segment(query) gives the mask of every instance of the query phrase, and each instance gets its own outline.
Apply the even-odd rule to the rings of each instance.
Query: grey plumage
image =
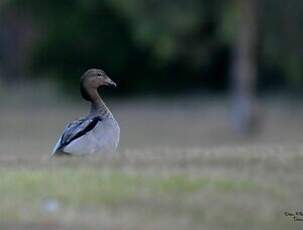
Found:
[[[62,135],[59,140],[59,145],[55,147],[54,151],[53,149],[53,154],[65,154],[62,150],[63,148],[73,141],[89,132],[90,131],[97,125],[97,123],[102,121],[102,120],[101,116],[90,116],[90,115],[85,118],[80,119],[72,122],[67,125],[64,130]]]
[[[84,118],[72,122],[67,125],[53,150],[51,157],[58,155],[83,155],[97,153],[114,152],[118,146],[120,134],[120,129],[118,124],[112,114],[99,95],[97,89],[101,86],[116,85],[105,73],[104,71],[97,69],[90,69],[84,73],[80,81],[80,88],[82,97],[91,102],[91,108],[89,114]]]

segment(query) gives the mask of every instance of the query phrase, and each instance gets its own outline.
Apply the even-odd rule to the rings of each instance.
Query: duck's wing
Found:
[[[61,150],[66,146],[76,139],[84,135],[90,131],[96,126],[98,122],[102,120],[100,116],[95,116],[93,117],[89,117],[77,120],[70,123],[66,126],[61,137],[59,139],[57,143],[54,148],[53,152],[51,156],[55,155],[57,153],[65,153]]]

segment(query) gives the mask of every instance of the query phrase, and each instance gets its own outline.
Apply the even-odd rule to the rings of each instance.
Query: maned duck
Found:
[[[89,113],[86,117],[73,121],[66,126],[61,136],[55,146],[51,155],[51,157],[58,155],[83,155],[99,153],[111,153],[116,151],[119,142],[120,134],[120,127],[110,111],[101,98],[98,92],[98,88],[102,86],[116,86],[116,84],[107,76],[105,72],[99,69],[89,69],[82,75],[80,82],[80,88],[82,97],[86,100],[91,102],[91,108]]]

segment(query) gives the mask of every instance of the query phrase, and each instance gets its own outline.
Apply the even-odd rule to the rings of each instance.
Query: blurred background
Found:
[[[0,222],[9,229],[76,228],[94,229],[100,225],[110,229],[210,229],[241,229],[249,223],[250,229],[283,229],[287,226],[296,229],[297,225],[288,225],[290,221],[283,216],[284,209],[294,209],[295,201],[287,201],[287,196],[300,197],[302,185],[295,180],[303,172],[297,162],[303,162],[301,147],[303,136],[302,90],[303,86],[303,2],[299,0],[230,0],[143,0],[44,0],[1,0],[0,5],[0,130],[0,164],[9,171],[7,184],[3,183],[0,190],[6,198],[1,205],[7,208],[9,214],[0,212]],[[63,128],[67,122],[86,114],[89,105],[80,98],[79,79],[87,68],[102,68],[119,86],[115,89],[101,89],[101,94],[121,125],[121,141],[119,154],[113,158],[104,156],[95,160],[66,160],[49,164],[46,159]],[[87,181],[89,176],[102,177],[99,173],[99,167],[110,172],[110,179],[113,171],[121,172],[108,194],[115,194],[117,188],[130,186],[135,189],[139,199],[128,196],[120,202],[107,203],[102,200],[96,206],[84,199],[85,192],[80,191],[71,201],[67,192],[76,185],[70,182],[68,178],[79,167],[83,170],[76,174],[79,178]],[[170,192],[175,192],[171,199],[154,197],[154,180]],[[152,174],[152,183],[148,185],[133,179],[148,174]],[[51,205],[51,216],[44,215],[36,202],[44,204]],[[47,190],[61,184],[56,176],[64,178],[68,187],[57,190]],[[44,184],[45,190],[38,185],[44,182],[50,172],[52,184]],[[245,195],[232,203],[228,203],[235,193]],[[281,192],[281,181],[274,179],[278,171],[285,182]],[[25,189],[22,194],[6,193],[17,188]],[[205,197],[222,203],[198,202]],[[203,174],[208,179],[202,181],[191,178]],[[181,174],[172,185],[167,179]],[[244,209],[248,214],[242,219],[237,219]],[[96,193],[90,192],[91,197],[103,193],[94,187]],[[19,178],[19,169],[25,170],[26,176]],[[230,214],[218,209],[223,203]],[[26,208],[33,211],[33,216],[23,212]],[[193,192],[193,198],[188,201],[184,198]],[[130,207],[131,214],[125,216],[124,211]],[[139,222],[135,215],[142,215],[144,220]],[[259,189],[258,197],[249,195]],[[115,214],[121,218],[121,222],[115,222]],[[68,213],[68,217],[59,218],[63,212]],[[179,203],[180,195],[187,202]],[[40,168],[46,168],[46,172],[39,172]],[[267,203],[261,199],[271,197]],[[152,210],[145,208],[153,203]],[[153,192],[146,194],[146,187]],[[186,193],[177,193],[185,188]],[[74,200],[83,202],[75,205]],[[32,197],[23,194],[37,194]],[[38,171],[39,177],[31,170]],[[10,184],[13,179],[18,184]],[[214,221],[218,216],[222,221]]]
[[[258,97],[270,96],[275,99],[281,96],[291,100],[300,100],[302,85],[302,41],[303,5],[299,0],[283,1],[235,1],[173,1],[130,1],[108,0],[47,1],[42,4],[34,0],[27,1],[11,0],[1,2],[0,61],[1,84],[3,89],[26,84],[30,81],[34,92],[36,82],[55,85],[62,94],[62,102],[67,97],[79,100],[78,86],[80,77],[87,68],[96,67],[104,69],[109,75],[119,83],[119,89],[104,92],[118,99],[155,97],[160,98],[193,96],[188,102],[194,97],[198,100],[205,100],[210,96],[230,100],[234,126],[238,132],[247,134],[258,125],[260,117]],[[6,100],[12,94],[3,93],[2,99]],[[27,91],[17,90],[21,95]]]

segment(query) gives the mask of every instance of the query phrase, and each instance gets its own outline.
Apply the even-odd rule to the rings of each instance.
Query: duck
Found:
[[[93,68],[88,70],[80,77],[80,91],[83,99],[90,102],[90,109],[88,115],[82,118],[73,121],[67,124],[54,147],[50,157],[66,155],[76,155],[81,156],[93,154],[113,153],[116,152],[119,143],[120,135],[120,128],[118,123],[111,112],[102,99],[98,91],[99,88],[105,86],[111,86],[115,87],[118,85],[112,80],[111,80],[103,70]]]

